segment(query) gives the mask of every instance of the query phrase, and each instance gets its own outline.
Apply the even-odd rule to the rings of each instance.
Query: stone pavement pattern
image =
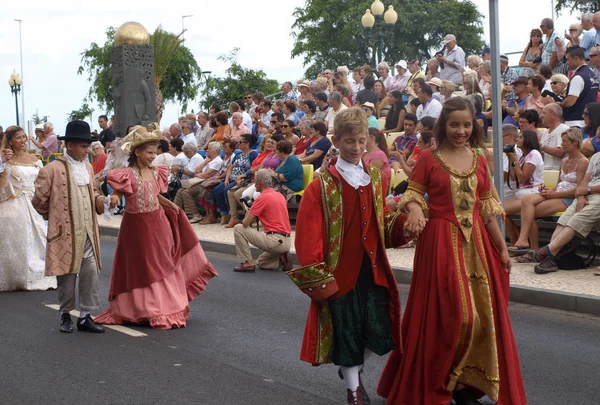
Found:
[[[600,276],[593,276],[593,268],[575,271],[561,271],[545,275],[538,275],[533,272],[534,264],[520,264],[513,261],[511,286],[519,286],[547,290],[551,290],[574,294],[579,294],[600,297]],[[208,241],[235,244],[233,230],[218,224],[210,225],[199,225],[193,224],[193,228],[201,241]],[[405,249],[388,249],[387,254],[392,267],[412,270],[415,249],[410,247]],[[119,228],[122,216],[115,216],[108,223],[104,218],[99,216],[98,220],[101,227]],[[292,252],[295,252],[294,246],[295,232],[292,232]]]

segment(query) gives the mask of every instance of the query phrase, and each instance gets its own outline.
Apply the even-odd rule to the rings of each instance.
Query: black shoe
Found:
[[[453,398],[457,405],[482,405],[469,390],[465,389],[460,389],[462,390],[454,391],[453,396]]]
[[[72,319],[69,313],[63,313],[61,314],[60,327],[60,332],[67,333],[72,333],[74,332]]]
[[[77,329],[80,331],[85,331],[93,333],[104,333],[105,329],[101,326],[95,324],[90,315],[89,314],[84,318],[78,318],[77,325]]]

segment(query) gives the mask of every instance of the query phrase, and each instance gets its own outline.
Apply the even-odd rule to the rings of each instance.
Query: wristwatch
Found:
[[[588,185],[587,191],[587,195],[593,194],[592,193],[592,187]]]

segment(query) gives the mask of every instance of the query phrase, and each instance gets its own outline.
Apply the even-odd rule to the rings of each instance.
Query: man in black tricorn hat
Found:
[[[67,124],[65,136],[57,138],[66,142],[66,153],[42,169],[37,177],[35,193],[32,203],[34,207],[48,222],[48,229],[46,263],[46,276],[57,276],[61,318],[59,331],[71,334],[74,330],[70,314],[76,303],[76,282],[79,275],[79,302],[80,316],[77,323],[77,330],[103,334],[104,328],[95,324],[90,315],[90,311],[97,309],[99,304],[98,287],[98,274],[101,266],[100,257],[99,229],[95,213],[100,214],[104,212],[104,198],[93,185],[93,168],[86,160],[92,140],[89,125],[83,121],[74,121]],[[111,209],[116,205],[116,201],[111,201]]]

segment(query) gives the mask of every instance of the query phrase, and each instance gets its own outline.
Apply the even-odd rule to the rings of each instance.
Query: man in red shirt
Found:
[[[293,262],[289,252],[291,228],[285,197],[271,188],[272,174],[266,169],[261,169],[256,173],[255,180],[256,191],[262,193],[253,203],[251,208],[244,218],[243,223],[235,226],[234,233],[237,256],[243,261],[240,266],[233,269],[237,272],[254,272],[256,267],[253,261],[249,244],[254,245],[265,252],[257,259],[256,266],[265,269],[275,269],[282,268],[286,271],[292,270]],[[257,217],[264,227],[264,232],[257,231],[249,226]]]

